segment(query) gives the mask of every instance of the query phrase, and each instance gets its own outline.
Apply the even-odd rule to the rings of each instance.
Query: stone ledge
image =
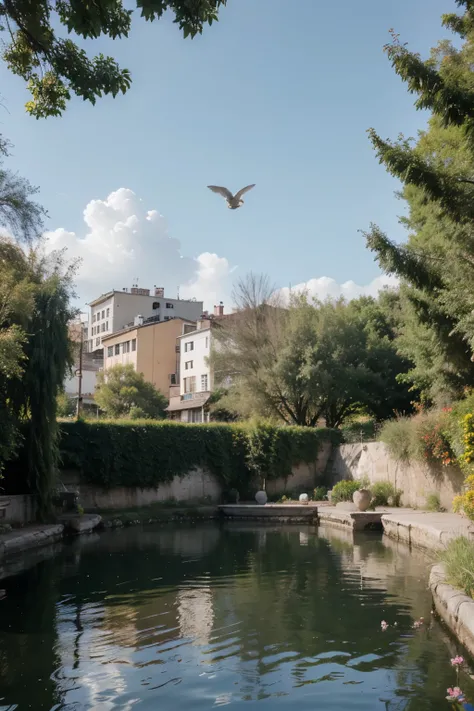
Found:
[[[353,531],[361,531],[372,528],[380,528],[383,512],[379,511],[355,511],[350,508],[338,507],[325,507],[318,510],[319,523],[328,524],[337,528],[350,529]]]
[[[75,514],[68,514],[60,517],[60,523],[64,526],[65,532],[71,535],[78,535],[91,532],[101,524],[102,519],[100,515],[96,514],[85,514],[81,515]]]
[[[402,541],[410,545],[433,551],[443,550],[448,542],[456,537],[463,536],[474,540],[474,526],[467,520],[455,514],[443,513],[432,513],[420,511],[411,511],[413,512],[385,513],[382,517],[382,524],[386,535],[396,540]]]
[[[55,542],[61,539],[65,528],[60,524],[55,525],[38,525],[19,530],[14,531],[0,536],[0,558],[1,558],[32,548]]]
[[[474,600],[459,590],[453,587],[446,582],[445,571],[444,566],[440,564],[432,567],[429,581],[429,585],[437,612],[446,624],[466,648],[470,654],[474,655]]]

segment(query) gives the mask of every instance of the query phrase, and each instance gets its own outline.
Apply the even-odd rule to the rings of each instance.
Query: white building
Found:
[[[180,360],[179,375],[179,385],[170,388],[170,402],[167,409],[172,419],[193,423],[209,421],[209,415],[205,407],[213,390],[212,374],[209,362],[209,358],[211,351],[213,318],[209,317],[197,321],[196,329],[183,334],[177,340]],[[214,307],[214,318],[224,317],[224,308],[222,304]]]
[[[201,318],[203,311],[203,303],[198,301],[174,299],[165,297],[163,288],[155,287],[152,295],[149,289],[144,289],[134,286],[129,291],[126,287],[121,291],[113,290],[102,295],[90,303],[89,336],[89,352],[102,350],[102,338],[123,329],[134,325],[135,320],[138,316],[141,323],[146,323],[148,319],[158,322],[178,318],[191,321],[196,321]]]

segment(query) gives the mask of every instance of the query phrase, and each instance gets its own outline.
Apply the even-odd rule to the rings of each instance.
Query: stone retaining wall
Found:
[[[207,471],[203,469],[197,469],[182,477],[175,477],[171,482],[163,484],[156,488],[118,487],[106,489],[82,483],[78,472],[62,472],[62,481],[67,488],[79,490],[79,502],[85,510],[97,510],[132,509],[149,506],[156,503],[161,503],[172,500],[189,503],[207,500],[213,503],[220,501],[222,493],[222,488],[219,482]]]
[[[442,467],[430,466],[423,463],[414,462],[407,464],[396,460],[391,457],[385,445],[380,442],[370,442],[342,445],[336,449],[330,469],[329,475],[333,483],[343,479],[354,479],[359,480],[365,477],[372,483],[379,481],[389,481],[397,489],[403,491],[401,502],[404,507],[425,508],[428,494],[438,494],[441,506],[451,512],[453,498],[462,491],[464,476],[457,466]]]
[[[474,600],[459,590],[453,587],[446,582],[445,571],[443,565],[434,565],[431,571],[429,585],[432,593],[435,606],[437,612],[443,620],[469,652],[474,657]]]

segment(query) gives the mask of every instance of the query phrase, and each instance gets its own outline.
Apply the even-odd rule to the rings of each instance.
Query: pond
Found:
[[[426,585],[430,561],[422,555],[375,535],[360,535],[353,541],[345,531],[299,527],[274,528],[230,524],[194,527],[129,529],[95,535],[36,554],[43,559],[1,582],[8,595],[0,602],[0,710],[135,710],[139,711],[198,710],[228,705],[274,709],[323,709],[440,711],[449,708],[445,690],[457,681],[449,659],[464,652],[431,613],[431,597]],[[473,670],[466,659],[459,684],[470,698],[474,698]],[[384,632],[380,626],[383,619],[390,625]],[[414,629],[421,616],[425,621]]]

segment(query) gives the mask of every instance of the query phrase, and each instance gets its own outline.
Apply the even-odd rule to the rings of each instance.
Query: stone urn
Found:
[[[372,495],[369,489],[361,489],[354,492],[353,497],[353,501],[359,511],[366,511],[369,507],[372,499]]]
[[[308,496],[306,493],[302,493],[301,495],[300,493],[299,500],[300,504],[305,504],[307,505],[309,500]]]
[[[267,503],[268,499],[266,492],[261,490],[256,493],[255,498],[256,502],[260,505],[264,505]]]

